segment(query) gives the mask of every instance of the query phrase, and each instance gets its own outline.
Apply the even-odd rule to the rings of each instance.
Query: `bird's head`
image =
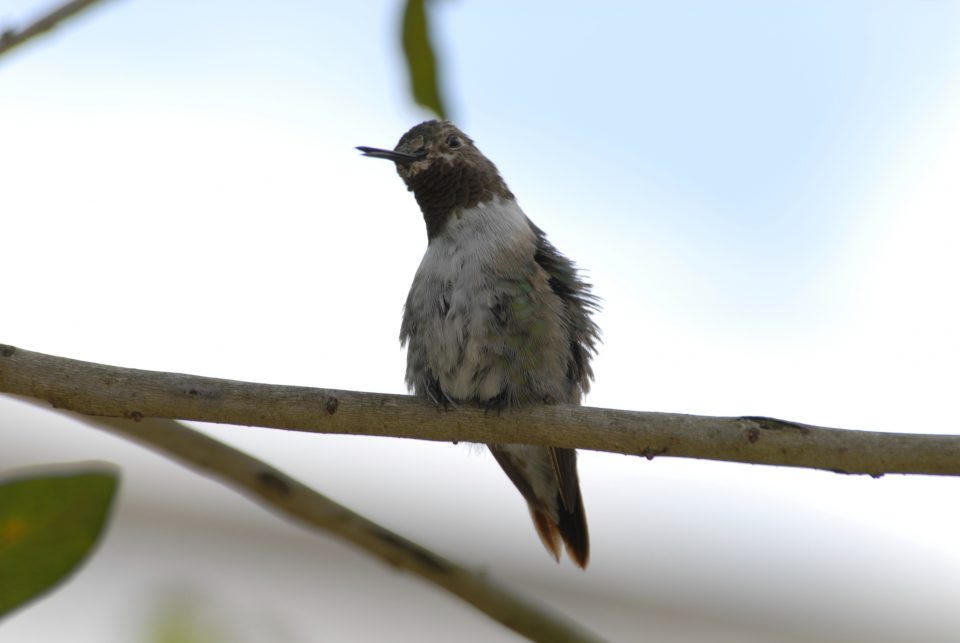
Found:
[[[494,164],[481,153],[472,140],[450,122],[431,120],[416,125],[403,135],[394,150],[366,147],[357,147],[364,155],[393,161],[400,176],[418,201],[427,224],[428,236],[432,238],[440,230],[454,211],[489,201],[497,197],[513,198]]]

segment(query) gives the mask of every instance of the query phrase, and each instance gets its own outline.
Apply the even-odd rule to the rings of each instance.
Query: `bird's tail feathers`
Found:
[[[514,445],[488,445],[495,458],[527,501],[532,520],[539,536],[548,552],[558,563],[563,547],[577,566],[586,569],[589,555],[589,540],[584,508],[576,468],[575,450]]]

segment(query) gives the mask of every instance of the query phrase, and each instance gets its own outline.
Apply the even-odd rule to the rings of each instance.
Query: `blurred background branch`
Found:
[[[93,6],[102,2],[102,0],[73,0],[58,7],[21,29],[5,28],[0,33],[0,56],[33,38],[50,31],[64,21],[74,17]]]
[[[335,535],[395,568],[409,572],[449,592],[510,629],[533,640],[583,642],[601,640],[577,624],[494,583],[484,576],[470,571],[348,509],[264,462],[176,421],[147,418],[139,422],[126,419],[84,416],[61,410],[65,414],[87,425],[125,437],[159,452],[208,477],[216,479],[251,498],[270,510],[309,526]]]

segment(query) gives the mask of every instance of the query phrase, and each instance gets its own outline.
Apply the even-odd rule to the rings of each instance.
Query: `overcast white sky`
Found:
[[[723,415],[750,414],[856,429],[960,433],[956,412],[960,316],[957,292],[960,198],[960,4],[953,2],[690,2],[441,2],[437,31],[454,119],[498,165],[529,216],[589,274],[605,306],[598,320],[604,333],[589,405]],[[427,240],[416,204],[388,164],[360,158],[354,145],[392,146],[407,128],[429,116],[410,104],[396,46],[397,3],[130,2],[115,2],[0,61],[0,341],[36,351],[126,366],[259,381],[402,393],[404,357],[397,340],[401,306]],[[623,596],[651,596],[775,607],[793,599],[818,611],[831,604],[851,622],[874,619],[893,638],[903,604],[930,641],[956,632],[960,566],[959,481],[891,476],[878,480],[729,464],[628,458],[589,453],[582,456],[581,475],[593,539],[591,570],[583,581],[567,566],[547,572],[559,582],[593,582]],[[514,564],[550,567],[516,493],[490,459],[458,446],[285,434],[260,430],[209,428],[333,496],[450,556],[497,572]],[[26,411],[0,399],[0,469],[30,462],[2,456],[4,450],[46,460],[112,456],[106,441],[72,425],[51,440],[2,420]],[[124,500],[169,502],[145,472],[128,469]],[[50,4],[0,0],[0,21],[18,22]]]

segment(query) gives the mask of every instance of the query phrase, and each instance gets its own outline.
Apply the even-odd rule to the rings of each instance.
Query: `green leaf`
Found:
[[[117,472],[102,465],[84,467],[67,470],[35,470],[0,483],[0,617],[55,586],[75,570],[95,545],[107,519],[118,483]]]
[[[441,118],[447,118],[444,107],[438,80],[436,60],[430,38],[430,32],[426,8],[427,0],[408,0],[405,7],[402,24],[402,42],[410,79],[411,91],[415,102],[429,109]]]

